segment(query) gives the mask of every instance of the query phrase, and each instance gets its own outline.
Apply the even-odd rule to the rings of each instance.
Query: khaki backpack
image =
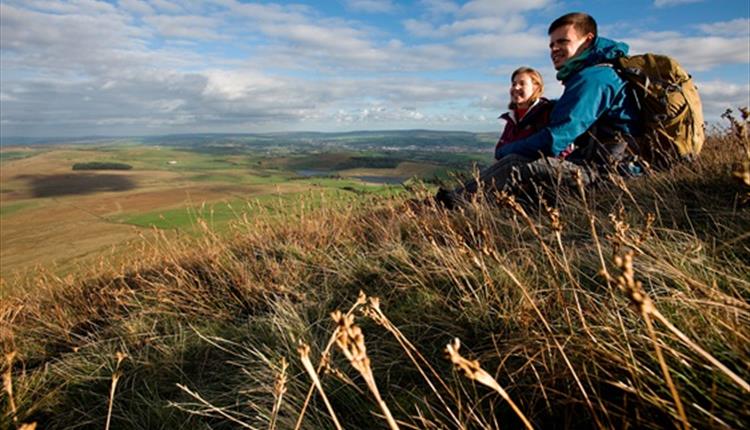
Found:
[[[647,162],[660,167],[665,167],[679,160],[693,160],[700,153],[705,139],[702,106],[699,95],[690,75],[674,59],[663,55],[644,54],[617,58],[613,65],[623,79],[628,82],[635,93],[638,102],[643,124],[643,137],[638,140],[638,148],[632,148],[634,153]]]

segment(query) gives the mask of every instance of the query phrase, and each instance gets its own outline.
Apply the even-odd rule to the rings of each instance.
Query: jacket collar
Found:
[[[601,63],[611,62],[617,58],[628,54],[629,46],[624,43],[615,41],[602,37],[597,37],[591,46],[576,56],[568,60],[557,73],[556,77],[560,81],[565,82],[574,74],[587,67]]]
[[[516,117],[516,113],[514,109],[512,109],[504,113],[499,116],[498,119],[503,119],[507,121],[511,121],[516,124],[519,120]],[[540,97],[527,109],[525,117],[529,115],[535,107],[541,103],[544,98]]]

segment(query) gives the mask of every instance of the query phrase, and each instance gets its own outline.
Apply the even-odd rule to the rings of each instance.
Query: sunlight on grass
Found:
[[[469,201],[461,210],[447,211],[426,201],[431,191],[416,184],[409,189],[372,186],[334,178],[299,179],[311,190],[130,216],[125,219],[181,231],[153,230],[123,262],[104,261],[72,276],[59,277],[41,271],[0,303],[0,333],[7,358],[3,370],[6,399],[0,427],[39,421],[47,428],[67,428],[85,423],[96,428],[295,428],[517,428],[743,428],[748,421],[750,316],[749,246],[750,210],[740,202],[748,189],[741,171],[750,142],[727,132],[710,138],[699,161],[636,179],[556,190],[562,197],[556,203],[503,194]]]

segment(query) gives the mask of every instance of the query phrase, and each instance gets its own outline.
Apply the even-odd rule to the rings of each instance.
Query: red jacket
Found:
[[[496,145],[495,152],[499,148],[512,142],[528,137],[548,125],[549,121],[550,113],[555,103],[543,97],[535,102],[521,119],[520,122],[516,120],[514,111],[504,113],[499,118],[507,120],[501,136]]]

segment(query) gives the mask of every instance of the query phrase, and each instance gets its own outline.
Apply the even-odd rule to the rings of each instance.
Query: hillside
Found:
[[[350,204],[377,195],[405,192],[403,184],[419,180],[432,183],[450,177],[452,172],[468,170],[475,162],[488,163],[494,141],[476,133],[407,130],[386,132],[318,133],[294,133],[266,135],[184,135],[141,138],[81,138],[69,141],[50,139],[23,146],[1,146],[0,152],[0,298],[10,294],[18,278],[34,277],[41,269],[57,277],[77,273],[78,267],[93,264],[105,254],[111,263],[119,255],[134,253],[143,235],[150,236],[154,228],[171,235],[200,234],[196,220],[205,217],[215,233],[225,232],[235,220],[284,214],[302,203],[309,209],[324,199],[329,206]]]
[[[554,208],[500,197],[496,203],[478,200],[461,212],[408,204],[408,198],[425,198],[430,191],[416,187],[409,195],[375,196],[344,206],[294,206],[285,218],[238,219],[227,236],[215,234],[204,220],[197,223],[204,234],[179,238],[158,234],[124,262],[114,265],[104,261],[68,278],[41,274],[0,305],[6,395],[0,399],[2,429],[36,421],[40,428],[267,428],[361,428],[388,428],[387,414],[401,428],[634,428],[746,428],[750,423],[750,235],[750,209],[742,202],[749,190],[732,175],[750,156],[747,134],[737,128],[711,136],[698,162],[641,178],[604,184],[592,190],[562,190]],[[316,387],[309,375],[313,369],[321,383]]]

